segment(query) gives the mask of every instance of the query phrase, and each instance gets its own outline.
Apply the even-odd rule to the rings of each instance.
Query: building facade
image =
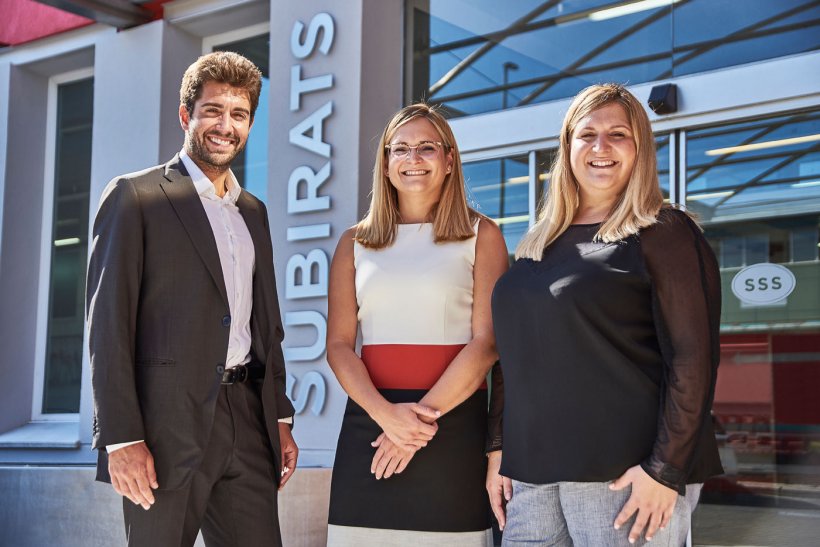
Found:
[[[652,117],[662,191],[667,199],[697,213],[718,258],[722,274],[721,363],[713,412],[726,474],[706,484],[692,530],[695,544],[806,545],[820,517],[820,21],[818,0],[522,0],[503,4],[486,0],[309,0],[177,0],[163,4],[163,16],[122,30],[100,22],[0,50],[0,339],[2,344],[0,395],[0,486],[25,502],[0,509],[0,543],[21,545],[105,543],[121,534],[110,492],[90,483],[92,403],[84,325],[84,285],[91,222],[103,187],[113,176],[164,162],[180,149],[183,135],[176,117],[182,71],[200,54],[218,49],[237,51],[253,60],[264,73],[263,95],[247,147],[234,169],[241,184],[268,204],[286,339],[288,394],[295,406],[301,469],[282,501],[286,532],[295,544],[321,544],[328,482],[345,396],[325,362],[328,272],[337,237],[366,211],[375,149],[381,129],[395,109],[418,99],[443,105],[461,147],[469,193],[476,207],[499,223],[511,252],[536,215],[538,204],[549,187],[548,173],[563,115],[573,94],[594,82],[624,82],[641,100],[665,103]],[[51,517],[36,523],[21,516],[32,506],[45,515],[70,515],[77,533]],[[103,523],[90,525],[79,492],[107,511]]]

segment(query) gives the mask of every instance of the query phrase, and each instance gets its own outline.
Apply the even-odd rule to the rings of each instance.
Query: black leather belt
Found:
[[[251,364],[246,365],[238,365],[230,368],[226,368],[222,374],[221,384],[228,385],[250,381],[263,379],[265,375],[265,368],[263,365]]]

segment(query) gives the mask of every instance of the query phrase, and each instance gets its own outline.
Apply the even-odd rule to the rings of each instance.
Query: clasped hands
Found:
[[[427,445],[437,432],[438,426],[435,420],[440,417],[441,413],[418,403],[396,403],[389,405],[374,418],[383,431],[371,444],[376,450],[371,465],[371,473],[375,475],[377,480],[383,478],[389,478],[394,474],[403,472],[416,452]]]

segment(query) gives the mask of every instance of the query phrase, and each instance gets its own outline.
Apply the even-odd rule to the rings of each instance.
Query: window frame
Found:
[[[50,287],[52,271],[52,241],[54,222],[54,196],[55,188],[58,91],[60,85],[74,82],[94,77],[94,70],[91,66],[57,74],[49,78],[47,95],[43,192],[40,249],[40,266],[38,274],[36,343],[35,348],[31,418],[31,422],[79,422],[81,412],[73,413],[44,413],[42,407],[44,399],[50,298]],[[83,371],[87,371],[88,352],[84,342],[83,347]],[[90,256],[91,238],[88,238],[88,251]],[[82,396],[82,381],[79,387]],[[88,335],[84,331],[84,341]]]

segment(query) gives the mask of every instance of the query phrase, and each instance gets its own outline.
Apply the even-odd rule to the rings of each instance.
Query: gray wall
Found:
[[[279,292],[286,329],[285,349],[288,356],[289,392],[297,407],[295,435],[301,449],[303,463],[330,465],[346,398],[325,361],[324,338],[313,326],[287,325],[306,311],[326,322],[327,307],[326,290],[308,298],[297,298],[287,287],[287,263],[313,251],[329,262],[341,233],[357,221],[366,208],[377,139],[387,121],[402,104],[403,4],[401,0],[358,0],[341,3],[328,0],[283,3],[273,0],[271,25],[269,207]],[[294,171],[305,165],[317,173],[330,162],[330,176],[319,186],[318,195],[330,197],[330,208],[296,213],[288,208],[288,182]],[[322,141],[330,145],[329,153],[311,151],[291,142],[290,131],[323,108],[332,102],[332,113],[321,122]],[[314,51],[302,58],[291,49],[292,32],[297,21],[304,23],[302,43],[310,44],[310,24],[321,13],[329,14],[333,22],[332,42],[327,32],[318,32]],[[290,110],[291,70],[294,65],[300,66],[302,80],[332,74],[333,87],[303,94],[297,109]],[[307,240],[287,240],[288,227],[330,224],[330,235]],[[309,358],[298,357],[293,350],[319,344],[319,355]],[[326,286],[327,269],[320,268],[317,284]],[[330,41],[330,48],[324,53],[319,45],[324,40]]]
[[[9,123],[9,112],[11,108],[9,92],[10,92],[10,81],[11,67],[10,63],[0,63],[0,243],[2,243],[3,223],[3,207],[5,191],[5,181],[7,150],[7,142]],[[0,252],[0,267],[2,267],[2,262],[3,256]]]
[[[0,382],[0,399],[3,403],[0,415],[0,432],[25,424],[31,419],[34,358],[36,351],[37,309],[43,213],[43,195],[46,113],[48,78],[23,67],[12,66],[9,70],[9,87],[8,134],[4,177],[3,224],[0,252],[3,258],[0,264],[0,320],[0,375],[5,381]]]
[[[111,487],[93,481],[93,470],[88,468],[45,467],[37,468],[0,468],[0,490],[3,494],[3,502],[0,506],[0,544],[18,547],[34,547],[53,546],[68,547],[125,545],[125,537],[122,519],[122,503]]]
[[[0,506],[0,545],[18,547],[106,547],[126,544],[122,516],[122,500],[108,484],[94,482],[94,469],[79,467],[0,467],[0,492],[4,498]],[[328,508],[327,504],[331,474],[329,469],[298,470],[279,496],[279,512],[283,544],[288,547],[322,547],[326,546]],[[195,547],[205,546],[200,536]]]

